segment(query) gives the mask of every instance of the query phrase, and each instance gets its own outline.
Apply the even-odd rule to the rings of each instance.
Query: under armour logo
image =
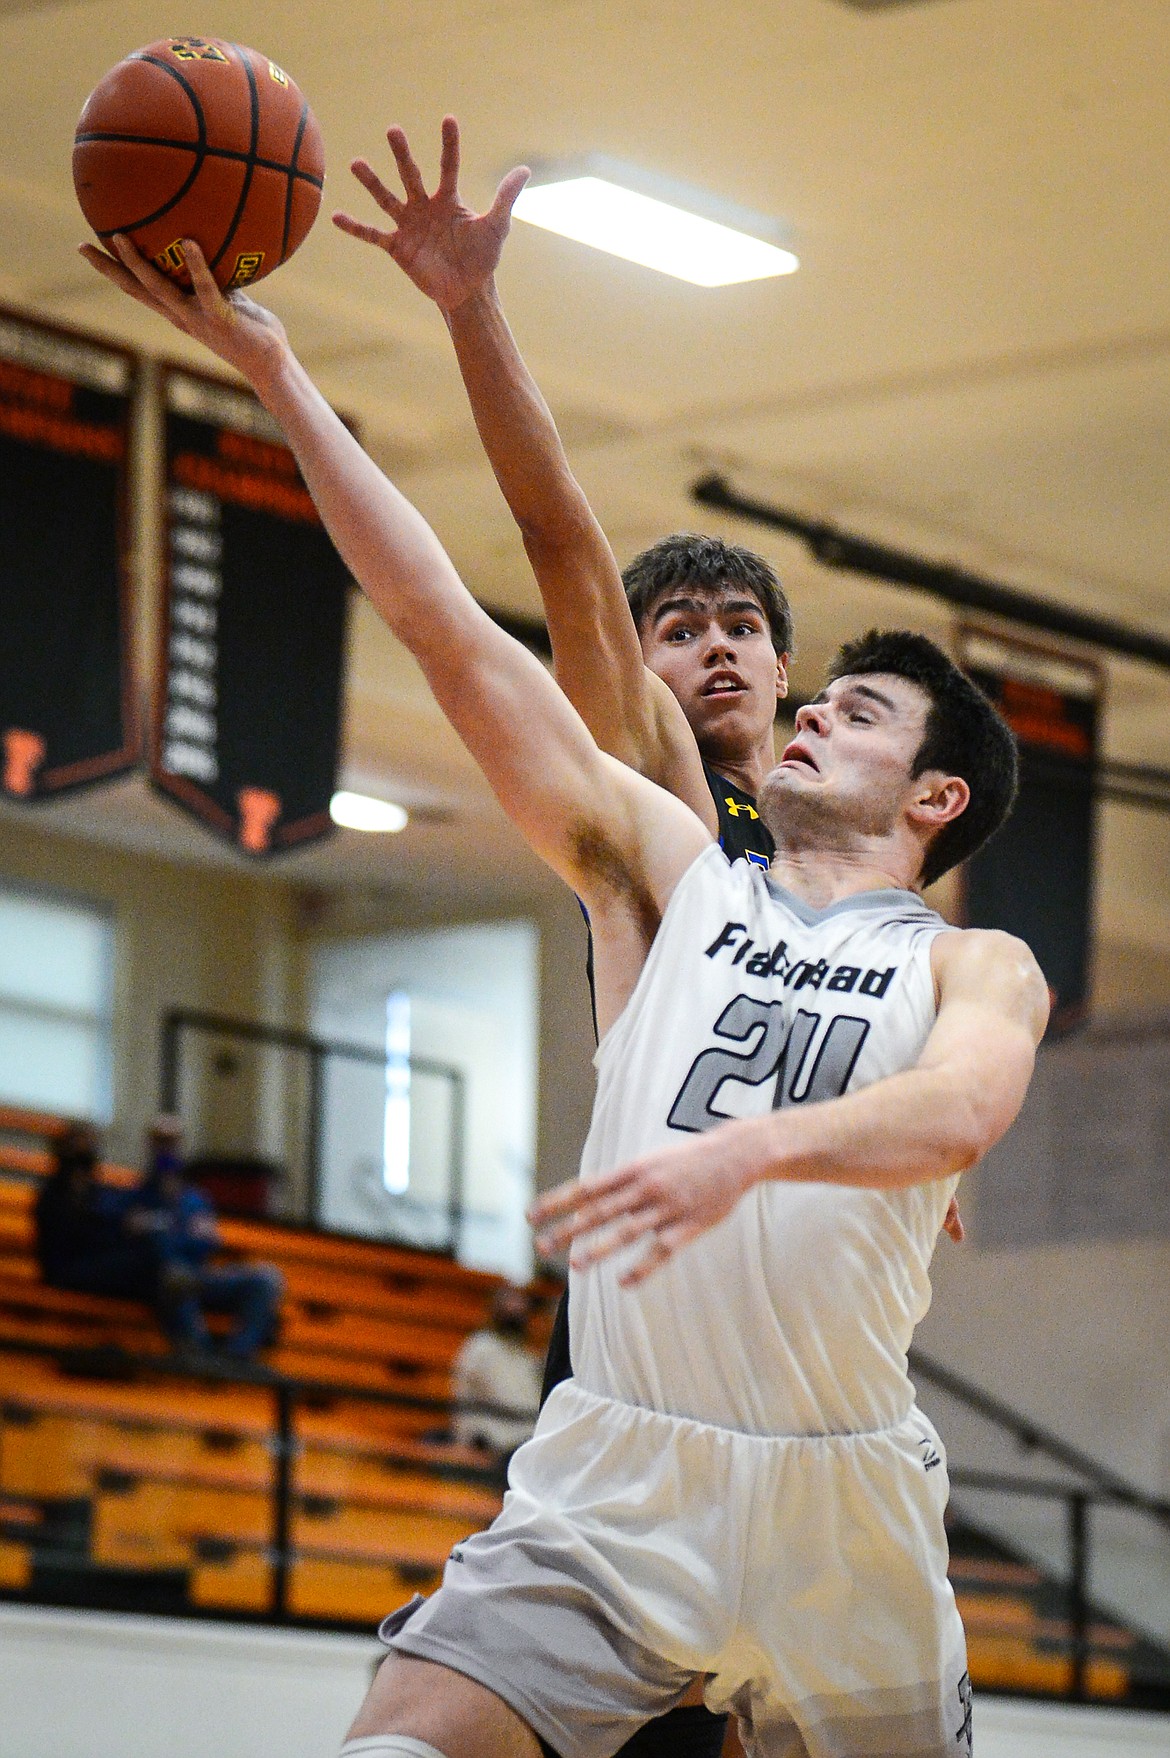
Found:
[[[917,1444],[923,1449],[922,1462],[924,1470],[928,1471],[941,1464],[941,1457],[928,1437],[922,1437]]]
[[[731,796],[725,796],[725,805],[729,813],[733,818],[737,818],[741,812],[745,814],[752,820],[756,820],[759,815],[757,810],[750,803],[737,801]]]

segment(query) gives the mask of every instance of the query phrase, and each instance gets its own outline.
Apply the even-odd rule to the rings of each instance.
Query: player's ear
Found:
[[[955,819],[967,808],[971,796],[969,784],[962,777],[945,775],[938,771],[927,771],[914,780],[909,810],[910,819],[923,828],[936,831]]]
[[[788,653],[779,653],[776,657],[777,685],[777,696],[779,700],[786,697],[788,693],[788,681],[787,670],[789,657]]]

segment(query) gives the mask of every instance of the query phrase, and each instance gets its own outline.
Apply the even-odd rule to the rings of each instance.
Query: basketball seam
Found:
[[[240,46],[233,43],[228,45],[238,57],[244,69],[249,89],[251,112],[251,129],[249,153],[246,160],[243,182],[236,208],[218,251],[208,264],[209,269],[214,272],[225,254],[243,215],[256,167],[256,155],[259,139],[259,96],[254,70],[247,54]]]
[[[178,71],[156,57],[141,55],[135,58],[159,68],[178,83],[187,96],[194,111],[199,138],[193,148],[185,148],[196,152],[195,162],[186,180],[172,198],[156,211],[144,217],[104,232],[96,232],[100,238],[112,237],[115,232],[131,232],[152,224],[163,217],[181,201],[195,182],[206,155],[206,121],[197,93]]]
[[[291,226],[292,208],[297,162],[306,129],[309,112],[308,102],[302,98],[302,107],[289,165],[286,191],[284,221],[281,246],[280,263],[284,262],[288,254],[288,243]]]
[[[88,144],[126,144],[165,148],[197,153],[202,152],[204,158],[214,158],[247,163],[250,155],[241,150],[208,146],[201,149],[197,143],[189,143],[166,138],[108,132],[86,132],[75,137],[75,145]],[[256,155],[252,161],[257,169],[271,170],[311,184],[319,190],[323,189],[324,178],[280,162]],[[130,228],[116,228],[123,231]]]

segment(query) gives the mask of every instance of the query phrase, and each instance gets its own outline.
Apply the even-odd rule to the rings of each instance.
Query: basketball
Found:
[[[89,96],[78,123],[73,152],[73,181],[84,216],[103,243],[122,231],[157,267],[185,288],[191,285],[181,246],[185,237],[197,241],[220,288],[230,289],[256,282],[284,262],[304,241],[318,212],[325,175],[321,131],[296,84],[278,65],[254,50],[214,38],[170,37],[144,47],[113,67]]]

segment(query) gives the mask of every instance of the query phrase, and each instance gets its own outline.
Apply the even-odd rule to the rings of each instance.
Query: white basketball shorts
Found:
[[[446,1665],[482,1683],[507,1702],[560,1758],[610,1758],[643,1723],[673,1706],[698,1676],[709,1708],[740,1716],[745,1747],[754,1758],[971,1758],[971,1715],[963,1631],[948,1578],[943,1516],[948,1491],[944,1450],[933,1428],[917,1411],[889,1430],[835,1436],[759,1437],[650,1411],[591,1394],[568,1380],[553,1391],[532,1440],[513,1456],[505,1505],[492,1527],[455,1547],[434,1597],[386,1620],[382,1638],[396,1650]]]

